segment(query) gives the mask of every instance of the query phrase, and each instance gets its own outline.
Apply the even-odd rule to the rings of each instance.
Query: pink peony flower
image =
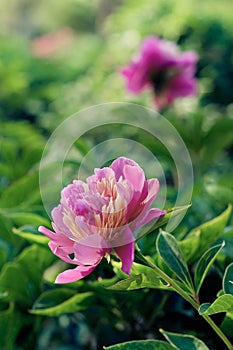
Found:
[[[142,43],[141,51],[129,66],[122,70],[122,74],[125,76],[127,83],[127,89],[131,92],[136,93],[140,93],[143,89],[148,88],[152,89],[155,95],[155,103],[159,109],[171,104],[177,98],[196,94],[197,90],[196,80],[194,77],[196,69],[196,65],[198,57],[195,51],[180,52],[178,46],[169,41],[163,40],[154,36],[150,36]]]
[[[134,239],[133,232],[143,225],[166,213],[156,208],[150,208],[159,190],[159,181],[155,179],[146,180],[143,171],[137,163],[121,156],[113,162],[110,167],[95,170],[95,174],[87,179],[86,183],[79,180],[75,180],[62,190],[60,204],[52,210],[52,225],[54,232],[44,227],[39,227],[39,231],[50,238],[49,246],[53,253],[66,262],[78,266],[73,269],[68,269],[57,276],[56,283],[66,283],[76,281],[90,274],[100,262],[105,255],[114,251],[122,261],[122,271],[129,275],[134,258]]]

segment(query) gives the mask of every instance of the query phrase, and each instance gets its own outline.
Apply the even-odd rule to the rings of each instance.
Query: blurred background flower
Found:
[[[71,28],[65,27],[61,28],[55,32],[50,33],[36,38],[32,41],[31,46],[31,51],[33,55],[40,58],[47,57],[52,57],[58,51],[67,49],[67,45],[68,46],[72,43],[74,36],[74,32]]]
[[[128,91],[135,93],[139,93],[146,88],[151,89],[155,95],[154,98],[156,106],[160,110],[172,104],[175,99],[179,97],[185,97],[191,95],[195,95],[197,92],[197,82],[194,76],[196,71],[197,55],[194,51],[187,51],[183,53],[180,52],[178,47],[172,42],[154,37],[151,36],[145,39],[142,44],[141,50],[129,66],[123,69],[122,72],[126,79]]]

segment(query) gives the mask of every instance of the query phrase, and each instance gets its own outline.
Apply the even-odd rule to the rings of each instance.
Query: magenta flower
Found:
[[[44,227],[39,227],[39,231],[50,238],[49,246],[53,253],[66,262],[78,266],[73,269],[69,269],[59,274],[56,279],[56,283],[66,283],[76,281],[90,274],[100,262],[105,255],[114,251],[122,261],[122,271],[129,275],[134,258],[134,239],[133,232],[143,225],[166,213],[156,208],[150,208],[159,190],[159,181],[155,179],[146,180],[144,173],[140,166],[132,160],[121,157],[113,162],[110,167],[95,170],[95,174],[87,179],[86,183],[76,180],[62,190],[60,204],[52,210],[52,225],[54,232]]]
[[[178,46],[171,42],[155,37],[150,36],[142,43],[141,51],[129,66],[122,70],[122,74],[125,76],[127,83],[127,89],[131,92],[136,93],[140,93],[143,89],[148,88],[152,89],[155,95],[155,102],[159,110],[170,104],[178,97],[184,97],[196,94],[197,90],[196,80],[194,77],[196,69],[196,65],[198,57],[195,51],[180,52]]]

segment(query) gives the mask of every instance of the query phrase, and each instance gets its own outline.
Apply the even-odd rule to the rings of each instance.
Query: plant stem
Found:
[[[180,287],[172,278],[162,271],[159,267],[155,265],[150,261],[145,258],[140,252],[137,248],[135,258],[137,258],[138,262],[151,268],[157,273],[159,277],[163,279],[170,286],[189,303],[193,306],[194,309],[198,311],[199,307],[199,304]],[[205,315],[201,315],[205,320],[212,328],[215,332],[222,340],[225,344],[229,350],[233,350],[233,346],[226,336],[210,317],[211,316]]]
[[[229,350],[233,350],[233,346],[229,340],[221,330],[210,317],[211,316],[205,315],[201,315],[212,328],[215,332],[222,340],[225,344]]]

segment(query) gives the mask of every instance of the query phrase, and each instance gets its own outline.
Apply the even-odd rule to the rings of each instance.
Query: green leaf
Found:
[[[86,309],[92,302],[93,298],[92,299],[93,294],[89,292],[82,293],[78,293],[77,291],[71,289],[65,288],[58,288],[58,289],[47,291],[42,294],[36,301],[33,306],[29,313],[40,315],[51,316],[58,316],[64,313],[74,313],[74,312]]]
[[[190,205],[184,205],[186,206],[172,208],[167,210],[166,214],[158,219],[157,220],[153,226],[151,228],[151,223],[147,225],[142,226],[141,228],[134,232],[134,236],[136,241],[137,241],[146,235],[152,232],[165,225],[170,219],[182,214],[187,211],[187,209],[192,205],[188,204]]]
[[[7,259],[7,254],[8,256],[6,249],[1,249],[2,247],[1,240],[0,243],[0,272],[2,268],[5,263],[6,263]]]
[[[46,268],[50,267],[56,258],[49,249],[47,249],[44,247],[36,245],[32,245],[24,249],[22,253],[19,256],[17,260],[18,265],[20,266],[24,273],[27,277],[28,281],[27,283],[27,287],[30,293],[31,297],[33,301],[37,298],[41,291],[43,283],[43,275]]]
[[[104,349],[109,350],[176,350],[178,349],[174,347],[167,343],[163,341],[155,340],[138,340],[140,341],[135,341],[127,342],[115,345],[110,346],[108,347],[104,347]]]
[[[32,173],[34,174],[26,175],[24,176],[6,188],[6,189],[3,193],[0,199],[0,207],[5,208],[15,207],[22,203],[31,203],[31,199],[35,196],[35,192],[39,194],[39,178],[38,173]]]
[[[108,289],[115,290],[132,290],[144,288],[165,289],[166,287],[161,281],[156,273],[149,267],[144,266],[134,263],[133,266],[131,274],[133,275],[123,280],[116,283],[108,288]]]
[[[121,274],[121,278],[126,276],[128,277],[108,287],[108,289],[119,291],[126,290],[133,290],[145,288],[162,289],[168,289],[161,281],[160,279],[153,269],[149,267],[141,265],[142,264],[133,263],[132,269],[131,270],[131,274],[129,277],[125,274]],[[112,265],[119,270],[121,265],[120,263],[114,261],[113,260]]]
[[[177,349],[182,350],[207,350],[209,349],[202,341],[195,337],[190,335],[185,335],[168,332],[164,331],[165,330],[160,330],[161,332],[164,336],[169,342],[169,343]]]
[[[13,233],[23,238],[32,243],[34,243],[42,245],[48,245],[49,239],[47,237],[40,234],[36,234],[34,233],[21,231],[20,229],[13,228]]]
[[[22,226],[27,224],[31,224],[37,226],[42,225],[46,226],[50,226],[50,222],[46,219],[45,218],[34,213],[17,211],[7,211],[9,212],[4,211],[5,215],[10,219],[18,226]]]
[[[7,350],[15,350],[16,348],[16,344],[15,344],[17,336],[22,328],[26,325],[31,326],[30,322],[32,322],[32,316],[28,315],[25,318],[25,314],[20,312],[20,311],[16,306],[14,303],[10,303],[8,308],[5,310],[0,312],[0,349]]]
[[[12,234],[12,224],[9,218],[8,218],[0,212],[0,232],[1,240],[4,240],[5,244],[6,242],[13,245],[14,246],[22,240],[18,239]]]
[[[10,302],[13,301],[27,307],[31,306],[32,302],[36,299],[41,292],[43,282],[43,278],[44,270],[52,264],[56,258],[50,251],[50,250],[40,246],[34,245],[35,246],[30,246],[24,249],[14,262],[8,263],[4,265],[0,275],[0,293],[7,292],[6,300]]]
[[[158,236],[156,243],[157,249],[157,250],[159,254],[171,270],[188,286],[192,288],[192,280],[186,263],[184,260],[182,253],[174,236],[162,230]]]
[[[231,144],[232,144],[233,139],[233,135],[232,131],[233,127],[233,120],[231,119],[225,119],[216,122],[209,131],[206,136],[204,142],[203,155],[202,153],[203,165],[206,167],[211,163],[215,156],[217,152]]]
[[[226,313],[225,317],[221,324],[221,330],[230,338],[232,337],[233,321],[233,312],[229,312],[227,313]]]
[[[27,307],[31,304],[31,296],[27,287],[30,282],[24,272],[21,268],[17,263],[8,263],[4,265],[4,266],[1,272],[0,279],[0,293],[7,293],[6,300],[10,302],[13,301],[17,302]]]
[[[225,294],[229,294],[233,295],[233,262],[229,265],[228,265],[225,271],[223,279],[223,289]]]
[[[178,244],[181,250],[184,257],[185,261],[189,262],[196,253],[197,248],[199,245],[200,240],[201,232],[200,230],[197,230],[194,235],[190,236],[192,237],[187,237],[183,239],[184,240],[178,242]]]
[[[223,312],[233,312],[233,295],[229,294],[224,294],[217,298],[212,304],[208,303],[206,303],[202,304],[199,308],[199,313],[202,315],[210,315]]]
[[[211,196],[211,199],[215,201],[220,202],[224,205],[226,205],[232,201],[233,195],[233,189],[228,187],[229,186],[224,186],[219,184],[213,183],[209,184],[206,184],[205,187],[206,192]]]
[[[126,290],[134,290],[144,288],[142,281],[142,276],[141,274],[134,277],[131,276],[125,279],[120,281],[109,287],[107,289],[119,291]]]
[[[190,248],[192,252],[192,256],[191,253],[188,258],[189,263],[195,262],[210,246],[212,244],[221,236],[230,216],[232,208],[232,205],[229,205],[227,209],[222,213],[220,215],[209,221],[192,230],[180,244],[181,249],[186,251]]]
[[[225,244],[224,242],[222,243],[212,247],[206,251],[198,262],[194,277],[195,289],[197,294],[199,294],[200,289],[203,282],[211,266],[214,262],[217,256],[224,246]]]

